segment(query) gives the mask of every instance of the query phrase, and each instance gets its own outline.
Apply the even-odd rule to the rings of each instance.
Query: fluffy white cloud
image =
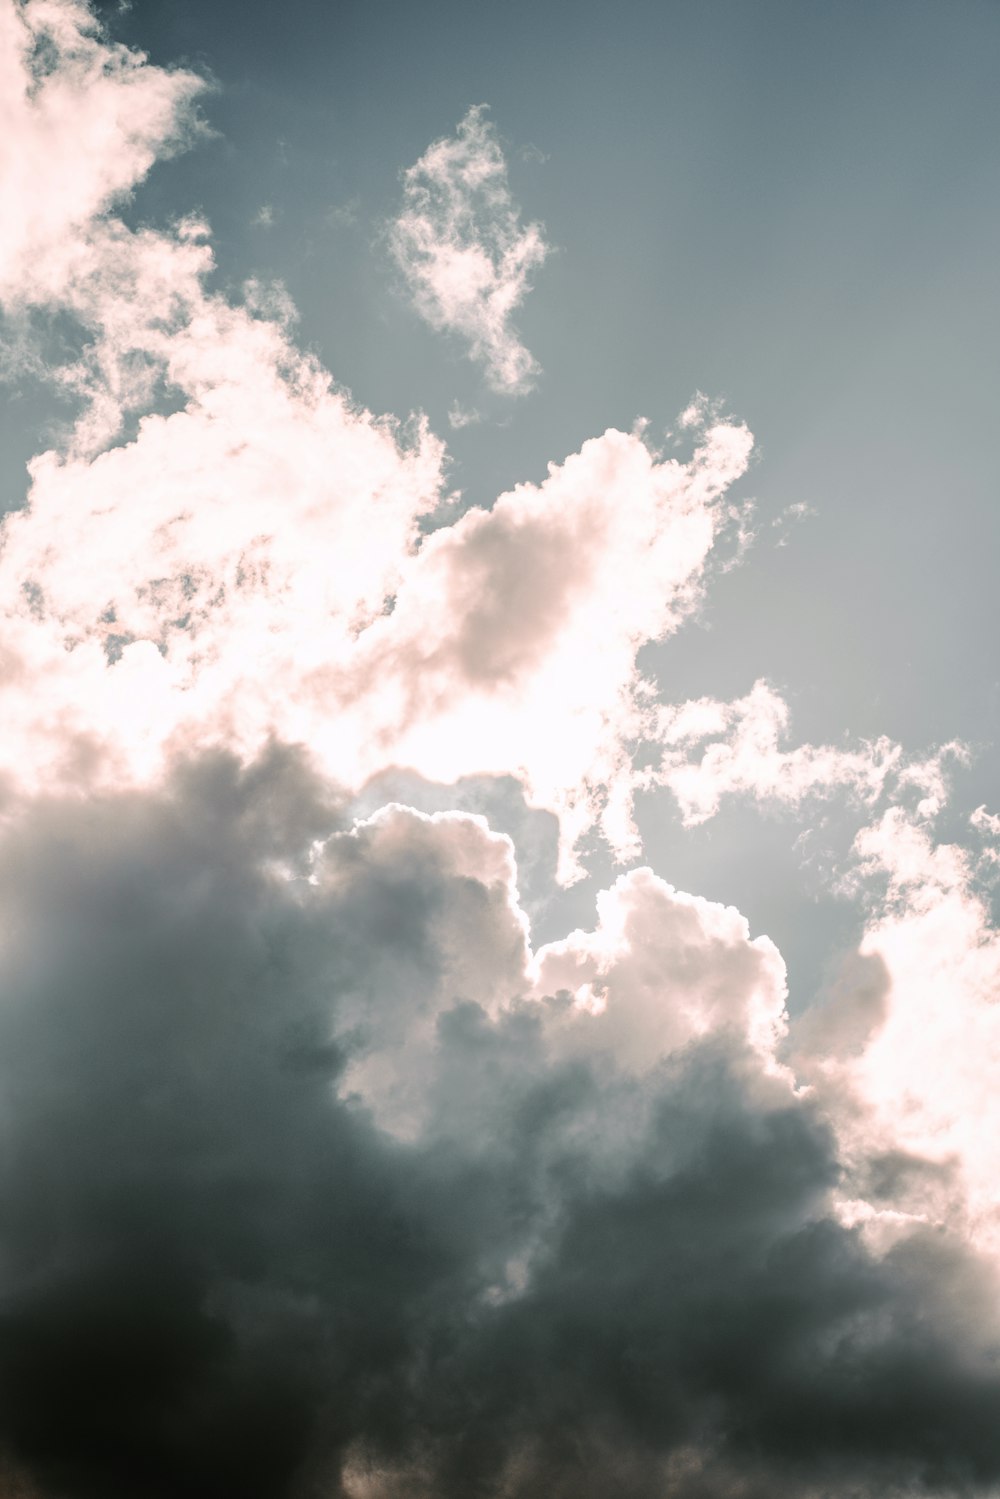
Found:
[[[566,1037],[571,1048],[613,1057],[639,1072],[657,1066],[663,1059],[705,1036],[732,1033],[751,1045],[768,1061],[784,1031],[786,986],[784,962],[768,937],[751,938],[747,921],[737,910],[676,891],[647,868],[623,875],[611,889],[597,896],[598,926],[593,933],[576,932],[541,949],[536,958],[536,987],[542,993],[567,993],[574,1001],[565,1018],[574,1022]]]
[[[730,517],[718,498],[746,466],[752,439],[743,426],[719,424],[709,429],[690,464],[658,458],[637,435],[609,431],[550,472],[542,486],[525,484],[497,500],[491,511],[474,510],[426,540],[397,596],[394,614],[375,623],[364,643],[399,727],[395,757],[434,779],[450,780],[471,770],[519,775],[533,804],[558,812],[564,831],[564,878],[574,873],[573,848],[595,822],[620,858],[639,851],[631,814],[633,749],[647,734],[651,689],[637,671],[636,656],[643,643],[671,634],[697,604],[714,541]]]
[[[474,1007],[494,1022],[515,1011],[543,1025],[549,1060],[579,1060],[641,1078],[692,1045],[714,1038],[752,1052],[763,1075],[788,1092],[792,1079],[774,1060],[785,1030],[785,968],[779,952],[767,937],[751,938],[746,920],[737,910],[676,891],[647,868],[631,871],[597,896],[597,926],[531,951],[528,922],[520,907],[513,844],[478,816],[455,812],[426,815],[391,804],[315,849],[308,871],[309,898],[336,901],[364,948],[365,974],[338,1001],[338,1026],[354,1043],[354,1059],[345,1072],[344,1090],[362,1097],[383,1126],[410,1139],[428,1126],[429,1113],[439,1111],[434,1130],[462,1133],[461,1106],[477,1112],[481,1104],[453,1077],[444,1088],[434,1081],[441,1019],[458,1004]],[[376,936],[408,931],[416,911],[433,949],[433,962],[415,964],[410,946]],[[435,889],[447,884],[448,901],[421,902],[419,891]]]
[[[37,29],[58,31],[59,46],[46,87],[83,92],[86,116],[111,120],[109,157],[123,160],[47,230],[60,271],[39,281],[20,261],[18,296],[44,298],[75,317],[86,339],[81,357],[57,375],[81,400],[70,446],[34,459],[27,508],[3,520],[0,584],[5,646],[0,684],[6,730],[0,772],[11,792],[61,780],[94,784],[155,778],[172,752],[223,744],[251,757],[269,737],[306,744],[329,775],[354,788],[388,765],[405,764],[438,781],[476,773],[518,775],[533,804],[555,810],[563,825],[562,879],[579,873],[575,847],[596,822],[619,857],[635,854],[632,751],[649,727],[650,691],[635,667],[641,645],[671,633],[697,603],[716,536],[732,517],[718,499],[745,468],[752,440],[744,427],[705,414],[695,455],[686,465],[653,452],[639,433],[610,432],[586,444],[538,486],[528,484],[420,540],[420,521],[441,502],[443,445],[418,421],[408,429],[358,410],[291,338],[294,311],[280,289],[249,285],[241,306],[205,289],[212,261],[205,224],[192,218],[167,231],[132,230],[110,213],[92,217],[147,168],[154,148],[182,134],[196,80],[163,72],[100,39],[76,3],[27,8]],[[425,170],[472,199],[452,203],[456,224],[470,226],[485,203],[498,240],[514,235],[526,264],[536,231],[515,232],[499,150],[480,112],[472,112],[455,142],[431,148]],[[7,64],[28,99],[38,67],[9,35]],[[133,439],[118,441],[128,414],[141,417]],[[496,325],[495,353],[508,339],[506,312]],[[161,392],[177,410],[154,415]],[[58,201],[58,172],[41,195]],[[482,304],[499,313],[500,291]]]
[[[1000,1168],[1000,1109],[995,1081],[1000,1062],[1000,939],[974,857],[956,845],[936,842],[927,818],[893,806],[858,836],[856,847],[863,877],[881,888],[858,951],[880,977],[874,1002],[867,1005],[846,1048],[824,1045],[802,1060],[824,1094],[828,1094],[847,1148],[863,1162],[878,1153],[896,1152],[910,1163],[884,1191],[887,1206],[902,1208],[935,1223],[964,1221],[975,1242],[1000,1253],[1000,1203],[996,1192]],[[838,996],[832,1013],[848,1011],[858,987],[855,983]]]
[[[0,1435],[54,1493],[195,1492],[275,1499],[312,1471],[346,1494],[516,1495],[779,1494],[982,1490],[1000,1480],[996,1424],[998,940],[973,856],[932,837],[956,745],[914,762],[895,744],[789,747],[786,705],[763,680],[741,699],[664,706],[637,666],[643,645],[669,636],[698,607],[753,439],[699,397],[681,418],[695,451],[684,463],[656,451],[641,432],[608,431],[487,509],[444,512],[444,447],[418,419],[407,427],[358,409],[293,339],[294,312],[280,288],[249,285],[239,304],[211,292],[207,226],[129,230],[112,206],[189,127],[196,79],[156,69],[103,39],[77,0],[30,0],[0,10],[4,101],[26,156],[3,155],[2,291],[12,307],[57,306],[80,325],[85,349],[57,378],[80,398],[72,437],[33,462],[28,507],[5,518],[0,539],[0,766],[10,814],[0,825],[0,1088],[5,1116]],[[637,786],[669,788],[691,825],[735,794],[794,806],[841,789],[866,810],[851,895],[874,899],[861,944],[811,1014],[788,1021],[782,955],[735,910],[679,891],[648,869],[631,870],[598,897],[594,927],[533,948],[510,844],[477,816],[389,807],[345,827],[336,798],[401,765],[439,783],[478,774],[517,777],[529,804],[559,816],[562,880],[578,874],[580,841],[596,826],[620,860],[640,852],[631,803]],[[425,316],[464,335],[499,389],[524,389],[534,370],[509,321],[544,245],[517,222],[496,137],[476,110],[410,171],[396,241]],[[972,826],[990,840],[998,818],[979,808]]]
[[[202,225],[186,222],[170,236],[109,223],[91,233],[64,298],[92,336],[75,378],[85,402],[71,451],[34,460],[28,508],[4,521],[0,598],[6,621],[4,770],[13,783],[91,771],[96,778],[156,775],[164,754],[183,745],[225,743],[252,755],[269,735],[307,744],[330,774],[356,787],[385,765],[402,762],[439,781],[473,773],[518,774],[535,804],[556,810],[564,822],[564,877],[575,872],[573,847],[596,820],[618,853],[633,852],[631,750],[648,721],[648,690],[635,669],[640,646],[674,630],[696,604],[716,537],[730,518],[719,498],[745,466],[752,442],[745,427],[718,422],[705,432],[690,463],[662,459],[637,435],[611,431],[588,443],[539,486],[525,485],[418,542],[418,522],[440,501],[442,446],[419,422],[409,433],[356,409],[289,339],[287,307],[254,287],[241,308],[203,290],[210,257]],[[161,383],[185,400],[182,410],[143,417],[132,441],[101,451],[129,408],[139,407]]]
[[[156,159],[187,138],[193,127],[191,104],[204,85],[192,72],[151,67],[143,56],[115,44],[100,34],[89,6],[81,0],[5,0],[0,7],[0,302],[46,301],[59,296],[73,274],[82,236],[97,214],[125,194],[146,174]]]
[[[516,334],[510,319],[529,289],[531,275],[548,253],[539,224],[522,225],[508,188],[506,164],[493,127],[480,104],[469,110],[453,137],[437,140],[404,175],[404,206],[391,228],[390,242],[395,260],[403,274],[418,312],[436,330],[455,333],[468,342],[471,357],[484,365],[488,382],[495,390],[512,395],[530,390],[539,368]]]

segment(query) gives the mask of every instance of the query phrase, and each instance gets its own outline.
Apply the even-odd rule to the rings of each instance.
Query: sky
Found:
[[[388,3],[0,0],[0,1499],[605,1499],[995,1499],[1000,1492],[1000,1149],[997,886],[1000,868],[995,475],[1000,13],[991,0],[580,5]]]

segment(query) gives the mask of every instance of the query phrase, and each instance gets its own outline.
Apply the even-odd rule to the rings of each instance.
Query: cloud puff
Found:
[[[529,289],[531,274],[545,259],[547,250],[539,224],[522,226],[508,188],[506,164],[493,126],[485,116],[485,105],[470,108],[453,137],[437,140],[405,174],[403,208],[391,226],[390,246],[420,315],[436,330],[456,333],[468,343],[471,357],[484,365],[490,387],[513,396],[531,389],[539,369],[511,326],[511,317]]]
[[[192,72],[150,66],[143,56],[113,43],[99,32],[89,7],[80,0],[29,0],[0,6],[0,302],[45,301],[58,297],[71,277],[81,235],[101,211],[130,191],[157,159],[188,139],[195,126],[190,106],[205,85]]]
[[[879,890],[858,951],[882,976],[878,998],[849,1048],[809,1045],[808,1027],[800,1061],[843,1121],[845,1148],[866,1158],[879,1150],[895,1152],[901,1164],[893,1188],[896,1204],[927,1223],[961,1223],[975,1242],[995,1255],[1000,1251],[1000,1215],[996,1187],[1000,1164],[995,1076],[1000,1062],[1000,1018],[995,1001],[1000,979],[1000,942],[976,859],[957,845],[935,842],[928,817],[893,806],[857,836],[856,848],[863,876]],[[836,1010],[850,1008],[852,985]]]
[[[603,898],[598,928],[532,954],[517,903],[511,848],[476,819],[389,810],[348,829],[299,758],[277,751],[248,770],[219,755],[180,765],[162,792],[40,800],[4,835],[0,871],[0,1073],[5,1111],[0,1440],[45,1492],[97,1498],[232,1493],[267,1499],[314,1490],[351,1495],[649,1495],[666,1487],[685,1495],[986,1491],[1000,1475],[994,1281],[957,1237],[916,1224],[881,1255],[838,1215],[835,1134],[776,1060],[783,977],[779,957],[732,911],[678,894],[646,871],[629,876]]]
[[[250,284],[237,302],[211,292],[207,226],[130,230],[112,206],[188,128],[197,82],[111,46],[76,0],[34,0],[0,12],[8,95],[36,166],[40,205],[6,231],[3,293],[10,308],[56,308],[76,321],[83,347],[55,377],[79,399],[67,441],[33,461],[27,508],[4,519],[0,571],[3,814],[0,824],[0,1471],[25,1491],[74,1499],[342,1495],[349,1499],[605,1499],[990,1494],[1000,1480],[995,1126],[997,943],[980,877],[992,866],[933,838],[954,746],[914,762],[887,740],[851,749],[787,745],[787,707],[764,681],[739,700],[664,706],[638,666],[643,644],[668,637],[698,607],[753,439],[699,397],[682,417],[694,455],[668,460],[640,432],[608,431],[487,509],[443,510],[445,450],[420,419],[404,425],[363,412],[293,340],[294,312],[281,288]],[[561,879],[580,873],[579,845],[595,826],[620,860],[640,852],[631,803],[637,786],[670,788],[691,824],[737,794],[794,805],[841,788],[866,810],[846,891],[869,902],[863,938],[811,1013],[788,1019],[782,955],[735,910],[677,890],[649,869],[631,869],[598,897],[594,925],[538,947],[530,938],[511,843],[470,812],[419,813],[394,803],[351,823],[342,798],[399,769],[440,782],[473,775],[515,778],[530,805],[559,816]],[[542,243],[516,225],[495,140],[478,111],[412,169],[413,191],[457,217],[492,203],[500,240],[485,240],[483,286],[520,290]],[[469,335],[502,384],[528,371],[499,293]],[[16,211],[25,181],[8,155],[2,189]]]

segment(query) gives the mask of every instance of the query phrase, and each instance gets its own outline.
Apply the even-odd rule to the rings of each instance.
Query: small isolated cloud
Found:
[[[448,421],[453,430],[460,430],[466,427],[479,424],[482,420],[482,413],[476,408],[463,408],[457,400],[451,406],[448,413]]]
[[[252,222],[255,226],[269,228],[274,225],[276,218],[276,214],[273,205],[269,204],[264,204],[257,211],[253,218]]]
[[[390,245],[418,312],[435,330],[457,334],[468,343],[470,356],[485,367],[487,381],[493,389],[512,396],[530,390],[540,369],[512,326],[510,318],[529,290],[531,274],[545,260],[547,249],[540,224],[522,225],[508,187],[506,164],[493,126],[485,117],[485,105],[472,107],[452,137],[436,141],[404,175],[404,205],[390,232]]]
[[[772,522],[772,526],[777,526],[786,521],[799,521],[818,514],[817,510],[806,502],[801,501],[788,505]]]
[[[780,534],[774,544],[779,547],[787,547],[789,539],[789,533],[792,525],[816,516],[819,512],[805,501],[800,501],[787,506],[776,516],[771,520],[771,528],[779,530]]]

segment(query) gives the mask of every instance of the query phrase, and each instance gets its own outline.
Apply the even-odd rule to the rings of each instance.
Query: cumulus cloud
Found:
[[[983,835],[995,839],[1000,837],[1000,814],[990,813],[984,804],[975,809],[970,818],[970,825]]]
[[[735,912],[678,894],[647,871],[628,876],[603,898],[597,928],[532,954],[518,906],[510,847],[476,819],[389,810],[349,828],[299,758],[277,750],[249,770],[220,755],[179,765],[164,791],[39,801],[5,836],[0,870],[2,1081],[5,1113],[0,1439],[45,1492],[84,1496],[201,1494],[492,1495],[708,1494],[837,1493],[987,1487],[1000,1476],[993,1273],[955,1238],[915,1225],[882,1255],[838,1215],[836,1138],[773,1053],[781,1032],[782,963]]]
[[[5,224],[0,292],[29,348],[32,309],[58,310],[79,328],[80,351],[53,375],[78,401],[73,431],[32,463],[27,507],[4,518],[0,546],[0,1108],[0,1474],[11,1490],[56,1499],[343,1496],[347,1499],[730,1498],[988,1495],[1000,1482],[996,1187],[997,941],[984,887],[998,818],[979,808],[980,858],[934,837],[958,745],[916,760],[888,740],[851,747],[789,745],[787,705],[763,679],[740,699],[666,705],[639,665],[644,644],[665,639],[697,611],[724,532],[742,519],[726,493],[748,465],[752,436],[700,396],[681,417],[692,456],[667,458],[637,430],[604,432],[530,482],[453,518],[444,447],[419,417],[404,424],[361,410],[294,341],[294,310],[281,287],[250,283],[238,300],[214,293],[208,225],[130,228],[115,209],[154,160],[190,134],[198,81],[114,46],[76,0],[33,0],[0,9],[4,99],[33,171],[0,154]],[[633,867],[598,896],[593,920],[555,941],[533,941],[512,844],[473,809],[416,811],[393,801],[352,820],[348,799],[391,781],[448,783],[489,775],[559,821],[548,876],[571,881],[594,829],[621,862],[641,853],[631,802],[638,787],[671,791],[688,825],[715,815],[731,795],[800,808],[842,791],[865,821],[840,891],[864,904],[864,932],[815,1007],[789,1018],[782,954],[739,913]],[[407,212],[427,215],[428,315],[465,334],[501,388],[521,388],[532,369],[508,319],[543,251],[539,231],[518,226],[494,134],[476,110],[407,175]]]
[[[746,466],[752,439],[742,424],[706,419],[689,463],[661,457],[637,431],[594,438],[538,485],[525,484],[420,541],[420,522],[443,501],[443,446],[418,419],[407,428],[359,409],[293,341],[294,310],[281,289],[250,284],[239,304],[206,289],[213,262],[206,224],[190,218],[167,230],[131,229],[110,210],[69,231],[65,216],[51,231],[62,255],[58,279],[23,270],[14,298],[60,306],[81,328],[82,352],[56,375],[77,397],[80,411],[69,444],[33,460],[27,507],[3,522],[0,597],[4,619],[2,776],[10,794],[54,780],[150,781],[179,746],[227,745],[251,756],[272,736],[306,745],[328,774],[355,788],[386,766],[404,763],[433,779],[511,772],[522,779],[532,803],[556,811],[563,825],[562,879],[580,873],[575,848],[596,823],[619,856],[635,854],[633,751],[649,718],[649,688],[635,666],[642,644],[672,632],[697,604],[716,540],[733,518],[720,498]],[[76,4],[37,12],[60,18],[62,43],[53,67],[84,91],[93,74],[121,137],[140,141],[114,182],[134,181],[149,163],[146,75],[159,139],[169,145],[184,131],[196,80],[160,71],[100,39]],[[478,166],[487,198],[502,194],[497,157],[488,150]],[[25,93],[31,92],[34,64],[24,47],[12,51]],[[477,114],[462,137],[473,156],[490,132]],[[104,186],[85,200],[92,212],[114,197]],[[76,58],[96,52],[81,82]],[[125,130],[133,95],[140,123]],[[59,177],[38,188],[58,199]]]
[[[484,366],[488,384],[501,393],[516,395],[530,390],[540,369],[512,326],[511,318],[528,291],[532,274],[548,253],[540,224],[522,225],[508,187],[507,168],[494,128],[481,105],[471,108],[452,137],[436,141],[404,175],[404,204],[390,231],[391,251],[410,291],[416,311],[436,330],[456,334],[468,343],[470,356]]]
[[[846,1148],[867,1157],[881,1149],[910,1164],[894,1190],[901,1206],[934,1225],[963,1223],[972,1240],[996,1255],[1000,1250],[1000,1217],[996,1189],[998,1170],[995,1074],[1000,1061],[1000,1018],[995,1001],[1000,977],[1000,943],[978,861],[964,848],[935,840],[928,816],[892,806],[857,836],[856,848],[861,874],[878,892],[858,952],[881,976],[878,999],[848,1050],[810,1043],[807,1028],[803,1064],[829,1099],[832,1115],[842,1117]],[[858,989],[854,985],[833,1012],[844,1013]]]
[[[28,507],[4,521],[0,598],[6,621],[4,769],[11,785],[91,770],[97,779],[154,776],[170,746],[225,743],[251,754],[272,734],[307,745],[332,776],[357,787],[386,764],[403,763],[441,781],[475,773],[518,774],[535,804],[556,810],[564,822],[564,878],[575,872],[574,846],[596,821],[618,852],[634,851],[632,751],[649,713],[636,657],[641,646],[674,630],[696,605],[716,538],[731,518],[719,499],[745,466],[752,442],[744,426],[719,422],[707,429],[689,463],[662,459],[637,435],[612,431],[587,443],[539,485],[527,484],[418,542],[419,521],[442,500],[442,446],[419,421],[409,432],[357,409],[290,340],[285,305],[252,289],[246,305],[234,306],[203,288],[211,257],[202,224],[187,221],[169,235],[110,222],[95,231],[66,299],[93,336],[74,378],[84,403],[71,449],[34,459]],[[106,447],[128,409],[140,407],[160,381],[185,401],[173,414],[144,416],[132,441]]]

